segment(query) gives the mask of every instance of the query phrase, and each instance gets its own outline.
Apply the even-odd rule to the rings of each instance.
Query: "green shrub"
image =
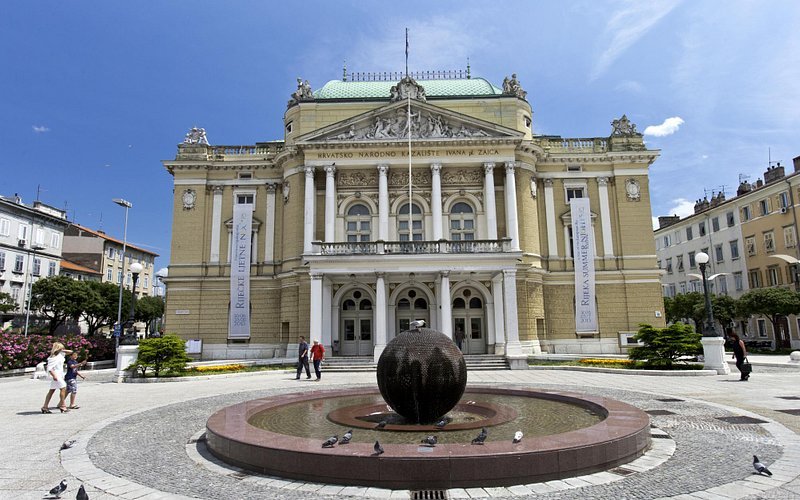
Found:
[[[156,377],[160,376],[163,372],[170,373],[182,372],[185,368],[187,362],[192,361],[185,351],[185,342],[173,333],[162,337],[144,339],[140,340],[137,360],[128,369],[134,369],[141,372],[141,374],[144,378],[148,369],[152,371]]]
[[[650,367],[664,367],[668,369],[675,363],[689,361],[684,358],[694,357],[702,352],[701,335],[695,332],[691,326],[678,322],[665,328],[659,329],[646,324],[641,324],[638,333],[634,336],[635,340],[643,342],[643,346],[631,348],[629,352],[629,358],[633,360],[642,361]]]

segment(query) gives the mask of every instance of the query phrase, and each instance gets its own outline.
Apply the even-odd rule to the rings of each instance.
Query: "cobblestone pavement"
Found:
[[[64,414],[43,415],[38,411],[48,387],[47,382],[16,378],[0,380],[4,396],[0,417],[7,428],[0,458],[0,498],[38,499],[65,477],[69,484],[65,498],[72,498],[82,482],[93,500],[116,498],[307,498],[376,497],[409,498],[409,492],[312,484],[240,473],[209,458],[202,442],[195,443],[209,414],[223,406],[273,393],[374,384],[374,373],[327,373],[320,384],[297,381],[289,372],[268,372],[154,384],[112,384],[109,373],[89,372],[77,395],[80,409]],[[521,386],[598,394],[616,398],[647,410],[667,410],[673,414],[651,416],[652,424],[670,436],[675,448],[640,458],[629,467],[636,472],[625,477],[607,472],[578,478],[505,488],[449,490],[451,499],[508,496],[547,498],[800,498],[800,417],[780,411],[800,409],[800,370],[764,369],[756,372],[748,383],[737,382],[738,375],[681,377],[631,375],[547,370],[470,372],[470,385]],[[751,458],[754,453],[775,473],[771,478],[752,474]],[[717,419],[728,416],[748,416],[768,421],[762,424],[732,424]],[[73,448],[60,452],[59,445],[69,438],[79,440]],[[670,397],[683,401],[658,401]]]

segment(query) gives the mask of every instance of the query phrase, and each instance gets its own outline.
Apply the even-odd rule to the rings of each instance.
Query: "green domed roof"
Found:
[[[352,81],[332,80],[313,93],[315,99],[343,99],[390,98],[390,88],[398,83],[391,81]],[[424,87],[427,97],[449,97],[502,95],[502,90],[481,77],[468,79],[422,80],[417,82]]]

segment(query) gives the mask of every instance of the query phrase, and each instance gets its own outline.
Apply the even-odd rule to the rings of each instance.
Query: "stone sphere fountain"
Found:
[[[454,408],[463,395],[467,382],[467,369],[463,356],[452,340],[442,333],[427,327],[402,332],[389,342],[379,359],[377,370],[377,381],[380,392],[386,403],[398,414],[411,423],[422,424],[434,423]]]

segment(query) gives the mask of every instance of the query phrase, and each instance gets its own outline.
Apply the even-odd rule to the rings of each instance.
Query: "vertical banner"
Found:
[[[250,280],[252,217],[252,204],[234,204],[232,232],[231,259],[230,304],[229,339],[246,339],[250,337]]]
[[[594,237],[591,222],[590,202],[588,198],[573,198],[570,202],[572,228],[575,282],[575,292],[576,332],[598,332],[598,327],[595,294],[595,269],[594,264],[595,252]]]

